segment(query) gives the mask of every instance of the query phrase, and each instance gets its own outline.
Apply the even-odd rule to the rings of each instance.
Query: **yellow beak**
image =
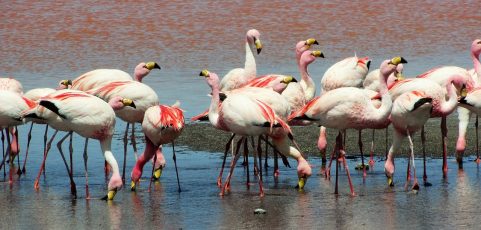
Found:
[[[155,62],[147,62],[145,65],[146,68],[150,70],[155,69],[153,68],[161,69],[159,65]]]
[[[136,189],[136,183],[133,181],[131,181],[131,186],[130,184],[131,190],[131,191],[135,191]]]
[[[300,177],[298,183],[298,188],[299,190],[303,190],[304,187],[307,181],[307,178],[304,177]]]
[[[396,77],[397,81],[401,81],[405,79],[402,73],[398,72],[397,74],[396,72]]]
[[[391,187],[394,186],[393,179],[392,177],[388,177],[387,181],[389,186]]]
[[[199,76],[208,77],[209,75],[209,71],[206,69],[205,69],[201,71],[199,75]]]
[[[161,167],[157,169],[156,168],[153,174],[154,179],[156,180],[160,179],[160,178],[162,174],[162,167]]]
[[[315,50],[317,51],[312,51],[311,54],[312,55],[315,57],[319,57],[324,58],[325,57],[323,53],[321,52],[323,51],[321,51]]]
[[[255,41],[255,45],[257,50],[257,54],[261,54],[260,53],[262,49],[262,44],[260,40],[261,39],[256,39]]]
[[[112,189],[114,190],[110,190],[107,195],[107,200],[113,200],[117,192],[117,189]]]

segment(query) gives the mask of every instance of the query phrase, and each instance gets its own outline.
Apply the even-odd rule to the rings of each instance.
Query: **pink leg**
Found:
[[[423,160],[423,178],[424,186],[431,186],[432,184],[427,181],[426,163],[426,156],[425,145],[426,137],[425,139],[425,134],[424,125],[421,130],[421,140],[422,144]]]
[[[225,165],[226,160],[228,151],[230,147],[232,144],[233,139],[235,136],[235,134],[232,134],[231,138],[229,140],[226,144],[222,165],[219,176],[218,175],[217,182],[217,186],[220,188],[222,185],[222,176]]]
[[[447,130],[446,117],[442,117],[441,120],[441,128],[442,136],[443,154],[443,169],[442,167],[443,173],[443,178],[447,178],[448,169],[447,160]]]
[[[362,140],[362,130],[359,130],[358,142],[359,148],[361,154],[361,158],[363,173],[363,178],[364,180],[367,175],[366,172],[366,165],[364,163],[363,145]]]
[[[87,163],[88,159],[87,150],[88,142],[88,138],[85,138],[84,150],[83,154],[84,162],[85,171],[86,185],[85,190],[86,188],[86,199],[90,199],[89,191],[88,180],[88,172]]]
[[[231,162],[231,166],[230,171],[227,178],[225,183],[219,195],[222,196],[224,196],[225,192],[226,188],[227,190],[230,183],[230,180],[234,170],[236,163],[240,156],[239,152],[239,148],[236,148],[236,152],[234,157]],[[240,147],[240,143],[246,139],[244,138],[243,138],[238,141],[237,145]]]
[[[33,126],[33,122],[31,122],[31,124],[27,137],[27,144],[25,156],[24,163],[22,169],[22,173],[25,173],[26,169],[26,163],[28,155],[29,148],[31,139],[31,133]]]
[[[47,144],[46,148],[44,152],[44,157],[39,171],[34,183],[34,187],[37,191],[39,188],[39,181],[41,174],[45,167],[45,164],[48,153],[51,147],[51,144],[58,131],[59,130],[55,130]]]
[[[409,130],[407,130],[408,138],[410,145],[410,149],[412,161],[413,172],[414,182],[412,188],[412,190],[419,190],[419,186],[416,174],[416,170],[415,166],[414,157],[413,144],[411,136]]]
[[[371,167],[373,167],[375,163],[373,156],[374,152],[374,145],[375,133],[375,129],[373,129],[372,132],[371,150],[370,151],[370,159],[368,163]]]
[[[479,156],[479,148],[478,131],[478,116],[476,116],[475,128],[476,136],[476,156],[477,156],[475,161],[478,165],[479,164],[481,163],[481,160]]]
[[[337,153],[338,143],[336,143],[332,152],[331,155],[328,166],[325,171],[325,178],[329,180],[330,178],[330,174],[332,163],[332,162],[335,158],[337,162],[338,156],[337,158]]]
[[[126,127],[123,139],[124,143],[124,156],[123,160],[122,177],[122,183],[126,184],[125,183],[125,178],[126,160],[127,155],[128,133],[130,123],[126,123]],[[104,167],[106,178],[110,173],[109,166],[106,160],[104,163]]]

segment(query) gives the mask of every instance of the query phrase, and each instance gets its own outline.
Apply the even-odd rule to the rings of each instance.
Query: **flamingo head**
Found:
[[[55,89],[59,90],[64,89],[68,89],[69,84],[70,86],[72,85],[72,81],[70,80],[61,80],[59,83],[58,87]]]
[[[324,58],[325,57],[322,51],[321,51],[315,50],[317,51],[306,51],[302,53],[300,61],[301,65],[308,65],[311,63],[318,57]]]
[[[260,35],[259,31],[255,29],[250,29],[252,30],[247,31],[246,36],[247,42],[250,44],[254,44],[257,50],[257,54],[261,54],[260,53],[262,49],[262,44],[260,40]]]
[[[114,110],[118,110],[124,108],[125,106],[129,106],[134,108],[135,110],[136,106],[132,99],[123,98],[119,96],[114,96],[113,98],[109,100],[109,104]]]
[[[402,57],[398,57],[400,56],[396,57],[395,57],[390,60],[386,60],[381,64],[380,69],[381,74],[387,78],[388,76],[396,71],[399,64],[403,64],[408,62]]]
[[[299,177],[297,188],[302,191],[307,181],[307,178],[311,176],[312,174],[312,168],[304,158],[302,158],[298,160],[298,165],[297,169],[298,179]]]
[[[372,61],[368,58],[370,57],[357,58],[356,56],[357,60],[356,67],[359,67],[365,69],[367,71],[369,71],[370,66],[371,62]]]
[[[212,88],[219,85],[219,78],[217,74],[207,71],[209,70],[203,69],[199,75],[200,76],[206,77],[205,78],[209,86]]]
[[[315,45],[319,45],[318,41],[317,40],[313,38],[310,38],[304,41],[299,41],[296,45],[296,54],[298,55],[298,59],[299,59],[301,55],[304,51],[309,50],[311,46],[315,44]]]
[[[481,39],[477,39],[473,41],[471,48],[472,53],[477,57],[479,58],[479,56],[481,52]]]
[[[159,69],[160,71],[161,67],[155,62],[148,62],[146,63],[142,62],[137,65],[134,70],[134,77],[137,81],[141,82],[143,78],[149,74],[151,70],[155,69]]]

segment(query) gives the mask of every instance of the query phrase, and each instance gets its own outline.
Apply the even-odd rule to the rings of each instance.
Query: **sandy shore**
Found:
[[[178,145],[183,145],[195,151],[224,152],[225,144],[229,139],[231,134],[215,129],[207,122],[201,123],[191,123],[187,124],[182,134],[175,143]],[[317,148],[317,141],[319,134],[319,127],[315,125],[304,127],[292,127],[295,138],[304,153],[310,156],[319,156],[319,151]],[[442,155],[440,126],[441,118],[429,119],[426,125],[426,154],[430,157],[441,157]],[[458,133],[457,114],[455,113],[448,117],[448,152],[450,156],[454,156],[455,152],[455,147]],[[358,144],[358,131],[354,130],[348,130],[347,135],[347,155],[360,155]],[[386,130],[375,130],[374,154],[378,156],[384,155],[386,150],[385,140]],[[474,121],[474,117],[468,127],[466,155],[475,154],[475,136]],[[363,130],[362,136],[364,147],[364,154],[368,156],[371,146],[372,134],[372,130]],[[415,153],[418,157],[422,155],[420,132],[414,134],[413,140],[414,142]],[[332,150],[334,141],[337,134],[336,130],[328,130],[328,153]],[[407,156],[409,145],[406,139],[403,152],[400,156]],[[392,134],[392,126],[388,130],[388,143],[391,144]]]

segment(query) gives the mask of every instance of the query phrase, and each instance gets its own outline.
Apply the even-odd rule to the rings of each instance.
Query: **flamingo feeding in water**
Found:
[[[391,97],[387,88],[386,81],[390,74],[394,72],[398,64],[403,63],[407,63],[403,57],[396,57],[390,60],[386,60],[381,64],[379,77],[380,81],[381,106],[377,107],[371,100],[373,91],[352,87],[343,87],[328,91],[311,101],[299,111],[292,114],[289,119],[299,119],[315,121],[326,127],[338,129],[339,133],[336,139],[335,151],[338,154],[336,166],[336,178],[335,193],[338,194],[337,171],[340,157],[343,161],[348,177],[351,193],[355,195],[345,157],[344,147],[342,141],[342,133],[347,129],[361,129],[383,127],[388,123],[392,105]]]
[[[157,162],[156,156],[157,158],[156,150],[160,151],[159,146],[168,143],[172,143],[173,153],[173,158],[176,170],[178,185],[178,191],[181,191],[178,175],[174,145],[174,141],[181,133],[184,127],[184,118],[183,111],[176,105],[171,106],[161,105],[153,106],[146,110],[142,126],[145,135],[146,143],[146,148],[143,154],[138,158],[131,175],[132,182],[131,183],[131,191],[135,190],[136,186],[140,179],[142,174],[142,169],[146,162],[154,156],[154,162]],[[160,169],[158,173],[161,173],[161,169],[165,166],[154,166],[154,169]]]
[[[119,110],[126,106],[136,107],[132,100],[116,96],[111,98],[108,103],[97,97],[85,93],[81,91],[71,90],[60,90],[41,99],[38,107],[23,112],[26,118],[30,117],[44,119],[52,128],[76,133],[86,138],[84,149],[84,161],[86,181],[86,197],[89,198],[87,164],[87,151],[88,139],[90,138],[99,140],[102,152],[106,160],[114,171],[108,183],[108,194],[102,199],[112,200],[115,196],[116,192],[122,187],[122,182],[117,162],[111,150],[111,145],[115,124],[115,114],[114,110]],[[76,196],[76,191],[72,173],[67,164],[61,147],[58,148],[63,159],[70,178],[72,195]],[[63,138],[67,138],[68,134]],[[46,155],[44,155],[44,163]]]
[[[288,145],[287,141],[287,137],[292,135],[289,127],[284,120],[290,112],[288,102],[279,94],[271,90],[259,88],[246,88],[246,91],[240,90],[235,93],[231,93],[220,105],[219,90],[219,80],[217,75],[206,70],[203,70],[200,75],[205,77],[208,84],[212,90],[212,98],[209,113],[209,119],[212,125],[219,129],[244,136],[258,136],[262,134],[267,134],[272,138],[274,147],[282,154],[289,155],[298,161],[298,166],[297,170],[299,179],[298,186],[302,190],[307,179],[311,174],[311,169],[307,162],[302,156],[298,150]],[[221,195],[224,195],[225,191],[229,186],[234,167],[239,156],[237,152],[231,164],[231,170],[227,180],[222,188]],[[259,176],[260,195],[263,196],[262,181]]]

